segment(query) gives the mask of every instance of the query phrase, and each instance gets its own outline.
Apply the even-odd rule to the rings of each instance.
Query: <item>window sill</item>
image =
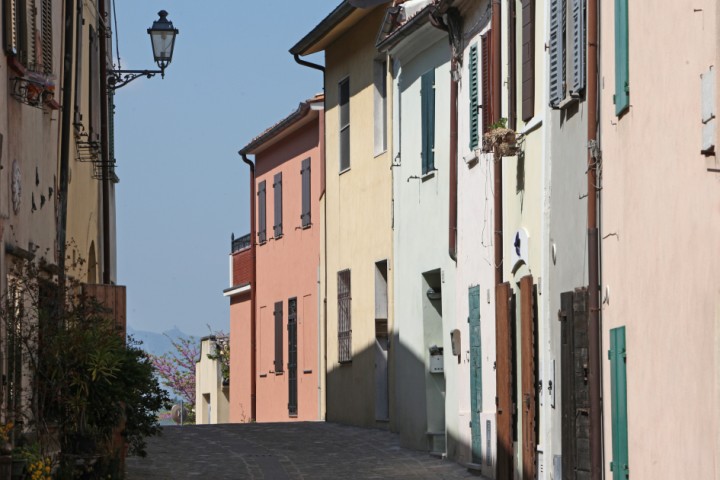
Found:
[[[383,155],[388,152],[387,148],[386,148],[382,150],[374,153],[374,158],[377,158]]]
[[[339,177],[340,176],[350,171],[352,169],[349,167],[345,169],[340,171],[339,173]]]
[[[308,229],[312,227],[312,223],[310,223],[306,225],[302,225],[300,228],[300,229],[304,230]]]
[[[276,235],[272,238],[275,240],[279,240],[283,238],[283,234],[278,234],[280,235]]]
[[[535,130],[541,126],[543,122],[543,118],[536,116],[524,125],[523,129],[519,133],[522,135],[526,135]]]
[[[422,182],[424,182],[434,177],[435,177],[437,170],[436,168],[425,173],[420,177]]]
[[[351,365],[352,363],[352,359],[348,360],[340,361],[337,362],[342,366],[343,365]]]
[[[312,374],[312,370],[305,370],[304,369],[303,374]]]
[[[282,371],[274,371],[276,372],[272,372],[270,373],[274,373],[275,376],[281,376],[285,373]]]

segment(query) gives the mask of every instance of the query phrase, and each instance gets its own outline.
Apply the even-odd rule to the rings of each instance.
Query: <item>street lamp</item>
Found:
[[[108,70],[108,89],[115,90],[129,83],[137,78],[144,76],[150,78],[159,73],[164,79],[164,70],[171,63],[174,49],[175,39],[179,32],[167,18],[168,12],[162,9],[158,14],[160,18],[152,23],[152,27],[147,30],[148,34],[150,35],[154,59],[160,70]]]

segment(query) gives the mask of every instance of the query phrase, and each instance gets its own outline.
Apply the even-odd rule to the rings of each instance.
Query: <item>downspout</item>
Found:
[[[256,421],[256,407],[257,403],[256,386],[257,371],[256,360],[256,260],[256,224],[255,215],[256,207],[255,203],[256,199],[255,188],[255,166],[253,162],[247,158],[246,154],[240,151],[241,158],[250,167],[250,206],[251,210],[250,219],[251,224],[250,233],[250,252],[252,265],[251,272],[250,286],[251,304],[251,319],[250,317],[251,330],[250,334],[251,340],[251,359],[250,363],[251,385],[251,421]]]
[[[74,44],[73,39],[74,35],[75,0],[65,0],[65,27],[62,87],[62,100],[63,104],[61,122],[61,141],[58,194],[60,206],[58,214],[57,237],[58,260],[60,282],[63,286],[65,279],[65,264],[67,215],[69,174],[70,139],[74,132],[71,117],[72,113],[71,102]]]
[[[100,60],[100,77],[99,82],[102,99],[100,103],[101,109],[101,150],[102,172],[101,178],[102,192],[102,218],[103,240],[103,284],[111,284],[111,248],[110,219],[110,168],[108,116],[109,112],[108,103],[111,97],[108,90],[107,79],[107,54],[108,30],[105,23],[109,20],[106,11],[106,0],[100,0],[99,4],[100,42],[99,48]]]
[[[501,115],[501,0],[492,0],[491,35],[491,103],[492,123],[499,122]],[[497,286],[503,282],[503,219],[502,200],[503,194],[502,165],[501,160],[496,149],[493,156],[494,202],[494,248],[495,282]]]
[[[323,386],[326,385],[325,377],[327,370],[327,333],[326,329],[327,309],[327,262],[327,229],[324,225],[321,232],[324,236],[324,256],[325,260],[324,267],[324,288],[322,306],[322,318],[318,323],[318,337],[322,332],[324,339],[324,344],[322,354],[322,360],[318,361],[322,363],[322,367],[318,373],[318,416],[319,420],[324,420],[322,412],[323,410],[321,399],[323,391]],[[322,147],[320,152],[322,168],[321,177],[321,196],[325,194],[325,126],[323,117],[322,126]],[[325,67],[321,65],[306,61],[300,58],[299,53],[294,53],[292,58],[300,65],[321,71],[323,74],[323,88],[325,91]],[[325,222],[327,220],[327,198],[323,204]],[[326,96],[323,97],[323,110],[322,115],[324,116],[326,111],[327,101]],[[320,347],[320,341],[318,341],[318,347]]]
[[[597,203],[599,192],[597,185],[597,152],[599,151],[597,142],[598,114],[598,51],[598,33],[597,0],[587,0],[587,30],[588,52],[587,93],[588,123],[587,132],[588,142],[587,173],[587,210],[589,283],[588,290],[589,295],[588,304],[589,311],[588,338],[588,376],[590,403],[590,440],[591,480],[601,480],[603,475],[602,460],[602,408],[601,347],[601,335],[599,301],[599,253],[597,211]]]

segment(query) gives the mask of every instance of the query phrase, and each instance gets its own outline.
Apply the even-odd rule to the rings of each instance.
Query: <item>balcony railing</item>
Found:
[[[231,253],[233,253],[246,249],[250,247],[250,234],[248,234],[238,238],[235,238],[234,234],[232,234],[231,239]]]

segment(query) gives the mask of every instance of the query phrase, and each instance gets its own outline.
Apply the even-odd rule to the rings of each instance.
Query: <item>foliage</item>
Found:
[[[155,412],[168,404],[167,394],[159,387],[150,359],[132,338],[128,343],[102,305],[94,298],[85,294],[80,284],[68,278],[59,282],[44,268],[29,260],[15,262],[9,275],[8,290],[0,305],[0,319],[5,323],[9,335],[11,400],[8,413],[22,432],[32,432],[39,445],[37,464],[57,440],[63,455],[114,455],[124,447],[114,436],[119,432],[127,442],[131,453],[144,455],[145,437],[158,434],[160,430]]]
[[[493,130],[501,128],[503,129],[507,128],[507,118],[502,117],[498,120],[490,125],[487,130]]]
[[[208,359],[218,361],[220,365],[223,382],[224,385],[229,384],[230,376],[230,349],[229,336],[222,331],[216,331],[211,334],[215,337],[214,344],[214,348],[210,353],[206,355]]]
[[[192,412],[195,404],[195,367],[200,355],[198,344],[194,337],[185,338],[171,339],[175,351],[158,356],[151,356],[153,364],[164,385],[165,385],[177,394],[185,403],[187,408]]]

